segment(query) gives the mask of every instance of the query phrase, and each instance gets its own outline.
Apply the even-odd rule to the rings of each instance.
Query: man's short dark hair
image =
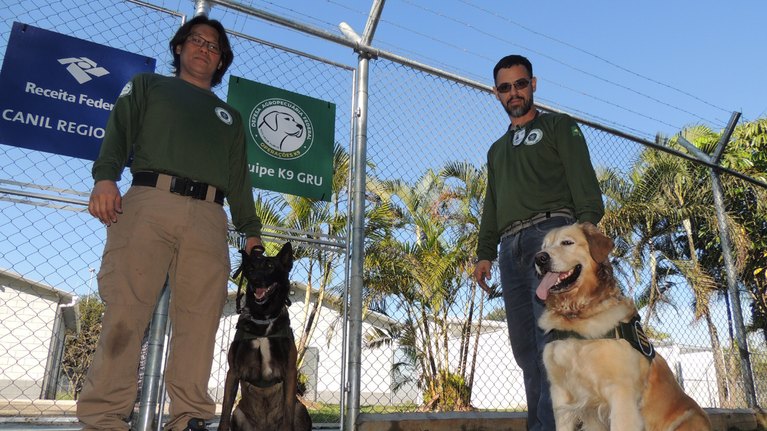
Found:
[[[494,82],[496,82],[498,72],[502,69],[509,68],[513,66],[520,65],[524,66],[527,70],[531,79],[533,76],[533,68],[531,63],[526,57],[519,55],[509,55],[504,57],[496,64],[494,68],[493,73]]]
[[[180,55],[176,53],[176,47],[183,44],[190,35],[192,28],[196,25],[202,24],[207,25],[215,29],[218,33],[218,44],[220,48],[220,59],[221,67],[216,69],[211,81],[211,86],[218,85],[222,80],[223,75],[231,64],[234,56],[225,30],[223,26],[219,21],[210,19],[204,15],[198,15],[181,26],[171,40],[169,44],[173,59],[172,65],[174,74],[178,76],[180,72]]]

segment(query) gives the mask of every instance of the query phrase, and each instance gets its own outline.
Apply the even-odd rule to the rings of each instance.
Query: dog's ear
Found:
[[[278,127],[277,122],[277,117],[278,113],[277,111],[273,111],[266,114],[261,124],[266,124],[272,131],[276,131]]]
[[[284,268],[289,272],[292,268],[294,258],[293,254],[292,245],[290,242],[286,242],[281,249],[277,256]]]
[[[590,254],[594,260],[599,263],[604,263],[608,258],[609,254],[614,247],[614,243],[612,239],[603,234],[596,226],[588,222],[581,223],[582,230],[588,242]]]

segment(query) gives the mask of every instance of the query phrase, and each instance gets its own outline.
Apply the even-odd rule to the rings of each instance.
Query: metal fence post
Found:
[[[367,114],[368,100],[369,67],[370,55],[359,50],[358,77],[356,91],[356,118],[355,153],[353,209],[353,223],[351,249],[350,303],[349,326],[349,346],[346,411],[341,429],[351,431],[356,430],[356,421],[360,412],[361,374],[362,305],[362,296],[363,280],[366,177]],[[378,0],[373,3],[362,38],[354,42],[368,45],[374,34],[385,0]]]
[[[737,347],[740,358],[741,371],[743,376],[744,394],[749,407],[753,408],[757,406],[750,358],[743,319],[740,299],[737,284],[737,274],[731,250],[731,244],[726,222],[726,212],[722,187],[718,173],[712,169],[710,173],[712,181],[714,204],[716,210],[724,263],[729,295],[733,314]]]
[[[162,365],[164,357],[167,330],[170,290],[166,278],[166,282],[158,302],[150,325],[148,341],[148,350],[141,394],[139,414],[135,428],[136,431],[150,431],[154,422],[162,419],[162,412],[157,413],[157,403],[163,376],[162,371]]]
[[[726,221],[726,211],[723,192],[718,172],[710,166],[717,165],[740,117],[740,113],[734,112],[721,136],[716,148],[711,156],[700,150],[680,135],[678,142],[699,159],[709,164],[712,182],[712,190],[719,231],[727,285],[734,319],[735,335],[737,342],[744,388],[744,394],[749,407],[753,407],[757,405],[750,358],[737,283],[737,277],[729,234]]]
[[[357,110],[357,123],[355,141],[355,161],[357,165],[354,169],[355,174],[353,196],[353,223],[351,243],[351,264],[349,298],[349,345],[347,383],[345,388],[347,401],[344,421],[342,421],[342,430],[354,430],[360,403],[361,346],[362,326],[362,299],[364,248],[365,193],[366,183],[365,179],[366,141],[368,60],[361,53],[358,67]]]

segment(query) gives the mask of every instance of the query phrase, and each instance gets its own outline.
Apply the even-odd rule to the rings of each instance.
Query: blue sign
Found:
[[[155,59],[139,55],[20,23],[14,21],[0,75],[0,144],[25,148],[91,160],[97,159],[108,117],[123,86],[137,73],[155,71]]]

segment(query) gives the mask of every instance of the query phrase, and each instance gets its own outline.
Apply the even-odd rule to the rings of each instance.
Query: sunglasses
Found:
[[[191,43],[195,46],[200,47],[206,46],[209,51],[214,54],[220,54],[220,48],[218,44],[207,40],[195,33],[190,35],[186,40]]]
[[[497,93],[506,93],[511,91],[512,87],[518,91],[524,90],[528,87],[532,80],[526,78],[522,78],[512,83],[502,83],[496,86]]]

